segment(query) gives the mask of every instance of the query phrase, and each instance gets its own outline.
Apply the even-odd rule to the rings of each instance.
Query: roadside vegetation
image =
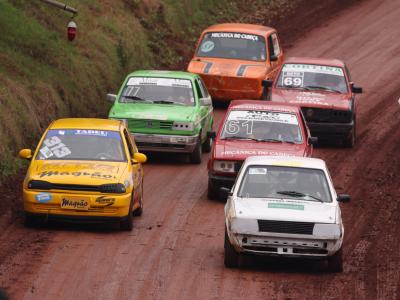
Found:
[[[189,0],[185,1],[165,0],[62,0],[69,5],[78,9],[79,13],[75,18],[78,28],[78,35],[74,42],[69,42],[66,37],[66,27],[71,15],[61,10],[48,6],[37,0],[2,0],[0,7],[0,180],[14,174],[25,164],[17,156],[20,148],[34,148],[40,136],[49,123],[56,118],[74,116],[105,117],[111,104],[105,101],[105,93],[117,91],[122,80],[127,73],[139,69],[184,69],[202,29],[215,22],[248,22],[274,25],[275,21],[282,20],[296,10],[303,0],[264,0],[252,1],[251,6],[240,0],[227,1],[223,0]]]

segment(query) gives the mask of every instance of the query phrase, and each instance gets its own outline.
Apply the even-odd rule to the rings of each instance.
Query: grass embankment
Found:
[[[110,106],[105,100],[105,94],[110,91],[116,91],[127,73],[137,69],[153,68],[158,69],[184,69],[187,61],[202,29],[213,23],[226,21],[263,23],[267,24],[295,9],[302,0],[267,0],[251,1],[251,6],[240,0],[229,1],[221,0],[189,0],[185,1],[165,0],[63,0],[69,5],[79,9],[79,14],[75,19],[78,25],[78,35],[74,42],[68,42],[66,36],[66,28],[70,15],[63,11],[46,5],[38,0],[1,0],[0,5],[0,180],[15,173],[23,163],[17,156],[18,150],[23,147],[33,148],[41,134],[51,121],[59,117],[74,116],[105,117]]]

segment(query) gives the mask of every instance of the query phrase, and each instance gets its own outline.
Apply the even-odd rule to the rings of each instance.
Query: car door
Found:
[[[268,54],[271,67],[270,73],[268,75],[269,79],[273,80],[275,77],[279,68],[283,62],[283,53],[281,49],[280,43],[276,32],[274,32],[269,35],[267,39],[268,47]]]
[[[199,98],[200,109],[200,113],[202,132],[202,141],[204,141],[207,136],[207,132],[211,130],[212,124],[212,113],[213,109],[212,105],[211,98],[204,84],[200,78],[197,78],[195,81],[196,90]],[[206,105],[202,104],[200,100],[201,99],[209,99],[205,101],[208,102]]]
[[[134,190],[134,196],[133,194],[134,199],[138,199],[138,197],[142,191],[143,173],[143,169],[141,164],[137,163],[132,163],[132,160],[134,156],[134,153],[138,152],[137,148],[136,146],[132,135],[128,133],[128,132],[125,127],[123,131],[123,132],[127,145],[129,153],[130,158],[129,161],[129,166]]]

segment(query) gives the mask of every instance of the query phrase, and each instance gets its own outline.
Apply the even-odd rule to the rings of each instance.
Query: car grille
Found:
[[[258,220],[258,226],[260,232],[269,232],[282,233],[297,234],[301,234],[312,235],[314,226],[314,223],[306,222],[294,222],[284,221],[262,220]]]
[[[334,123],[350,123],[352,119],[352,111],[348,110],[343,110],[325,109],[319,108],[301,107],[302,111],[305,117],[308,122]]]
[[[31,180],[28,184],[28,189],[49,190],[60,190],[83,191],[87,191],[105,193],[125,193],[125,188],[121,183],[114,184],[92,185],[68,184],[53,183],[45,181],[39,180]]]
[[[164,129],[171,130],[173,125],[173,121],[163,121],[157,120],[139,119],[129,119],[128,122],[128,127],[131,128],[140,128],[159,129]]]

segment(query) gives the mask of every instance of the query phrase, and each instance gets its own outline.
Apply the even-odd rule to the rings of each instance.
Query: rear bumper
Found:
[[[325,136],[346,136],[350,134],[354,127],[354,121],[349,122],[351,123],[323,123],[311,122],[307,122],[307,124],[311,132],[312,136],[322,137]]]
[[[138,148],[142,151],[170,152],[181,153],[192,153],[194,150],[198,140],[198,135],[189,136],[179,135],[169,135],[153,134],[133,133]]]

